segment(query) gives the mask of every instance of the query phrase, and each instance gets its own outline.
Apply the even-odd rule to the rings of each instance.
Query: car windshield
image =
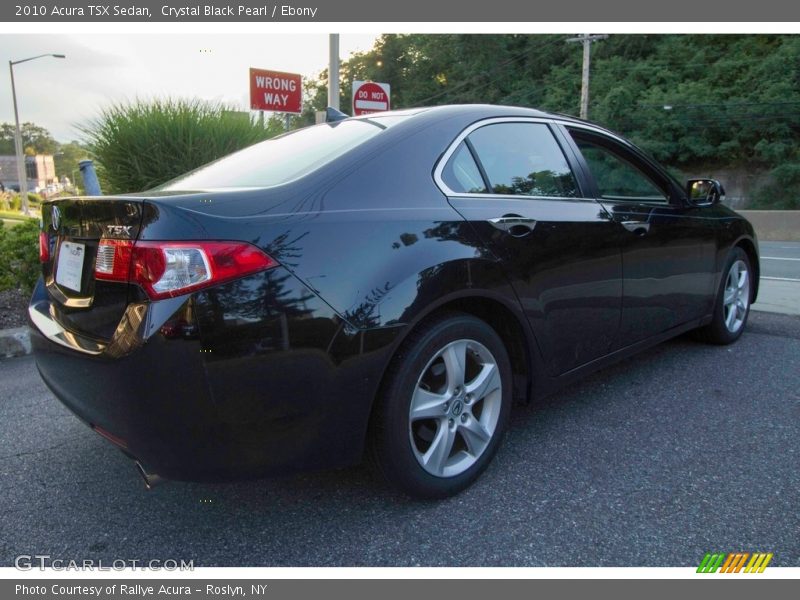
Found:
[[[387,128],[406,119],[409,115],[391,115],[324,123],[290,132],[256,144],[215,161],[168,182],[155,189],[169,191],[205,190],[229,188],[268,187],[282,184],[306,175],[368,140]]]

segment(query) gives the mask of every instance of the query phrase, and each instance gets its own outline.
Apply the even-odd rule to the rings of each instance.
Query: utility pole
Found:
[[[340,109],[340,90],[339,81],[340,77],[339,68],[339,34],[329,34],[329,68],[328,72],[329,76],[328,85],[328,106],[338,110]]]
[[[583,47],[582,81],[581,92],[580,119],[588,119],[589,88],[590,68],[590,48],[592,42],[608,38],[607,34],[582,34],[581,36],[566,39],[567,42],[581,42]]]

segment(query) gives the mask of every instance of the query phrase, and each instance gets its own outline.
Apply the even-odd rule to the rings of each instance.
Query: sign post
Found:
[[[390,85],[386,83],[355,81],[353,83],[352,104],[353,116],[363,115],[390,110]]]

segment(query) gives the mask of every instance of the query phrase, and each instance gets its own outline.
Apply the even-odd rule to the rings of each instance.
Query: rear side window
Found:
[[[442,179],[447,186],[456,193],[487,193],[486,187],[477,165],[471,153],[463,141],[458,147],[442,172]]]
[[[496,123],[479,128],[468,136],[487,177],[491,193],[498,194],[570,198],[579,196],[576,180],[561,149],[547,125],[540,123]]]

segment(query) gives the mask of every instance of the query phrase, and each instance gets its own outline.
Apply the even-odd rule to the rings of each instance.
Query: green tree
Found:
[[[786,206],[789,198],[800,198],[800,70],[800,35],[614,35],[593,45],[589,118],[629,137],[674,170],[741,167],[771,170],[774,183],[755,195],[762,206]],[[393,108],[459,103],[489,103],[518,105],[575,115],[579,112],[582,55],[578,46],[565,43],[566,35],[408,35],[382,35],[370,51],[355,55],[342,64],[341,105],[349,112],[352,80],[359,79],[387,82],[391,84]],[[307,86],[306,119],[326,105],[326,71]]]
[[[20,125],[23,148],[28,154],[55,154],[58,148],[58,143],[51,135],[47,129],[30,122],[25,122]],[[12,123],[0,123],[0,154],[9,155],[15,153],[15,144],[14,140],[15,130],[15,125]]]
[[[79,162],[87,158],[91,158],[90,151],[87,146],[78,141],[71,141],[71,142],[60,144],[54,156],[55,169],[59,178],[67,176],[72,181],[74,175],[79,175],[77,173]]]

